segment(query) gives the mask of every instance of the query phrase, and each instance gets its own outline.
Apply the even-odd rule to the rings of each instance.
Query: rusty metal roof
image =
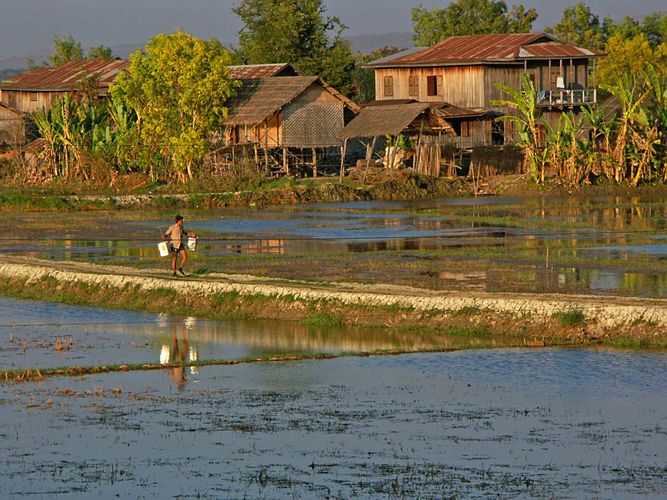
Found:
[[[128,61],[124,60],[102,61],[104,60],[84,60],[71,62],[55,67],[40,67],[10,78],[0,84],[0,89],[7,90],[40,91],[64,91],[73,90],[84,77],[98,76],[100,93],[106,93],[110,85],[114,80],[128,65]]]
[[[354,103],[336,91],[316,76],[287,76],[283,77],[274,77],[262,79],[249,79],[241,80],[242,84],[235,97],[228,102],[229,114],[225,125],[246,125],[253,126],[264,121],[274,115],[284,107],[295,99],[313,84],[317,83],[334,95],[349,108],[356,112],[358,108]]]
[[[276,64],[265,64],[251,65],[229,66],[230,74],[231,78],[240,80],[247,79],[256,79],[267,78],[277,76],[299,76],[299,74],[290,64],[284,63],[278,63]]]
[[[518,62],[528,59],[561,58],[586,58],[598,56],[595,52],[579,47],[561,42],[548,34],[542,33],[526,33],[524,34],[509,34],[495,35],[491,34],[450,37],[435,45],[416,52],[401,54],[392,59],[386,58],[371,63],[367,66],[376,68],[389,67],[431,66],[467,64],[502,63]]]

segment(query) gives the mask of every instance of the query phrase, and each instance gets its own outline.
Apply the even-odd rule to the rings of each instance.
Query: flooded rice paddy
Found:
[[[199,367],[45,379],[41,382],[0,385],[0,417],[4,459],[0,474],[0,496],[75,497],[341,498],[368,497],[399,498],[487,497],[564,498],[664,498],[667,491],[667,357],[664,353],[562,349],[523,350],[504,348],[393,356],[347,357],[329,360]],[[36,366],[89,365],[97,363],[152,362],[174,355],[175,338],[184,356],[231,358],[253,353],[344,351],[409,343],[411,339],[349,331],[309,331],[301,325],[196,321],[192,319],[9,300],[1,300],[3,324],[0,328],[1,366]],[[55,338],[72,338],[69,350],[54,350]]]
[[[190,268],[201,272],[218,271],[293,279],[390,283],[436,289],[473,289],[497,292],[552,292],[634,296],[659,298],[667,296],[665,225],[667,209],[662,198],[640,197],[569,197],[450,199],[409,202],[376,202],[325,204],[275,207],[261,210],[244,209],[184,210],[187,224],[202,236]],[[173,212],[131,210],[83,213],[14,213],[10,229],[0,239],[0,251],[44,258],[105,262],[141,267],[169,267],[157,254],[156,243],[173,217]]]
[[[306,326],[297,322],[225,321],[0,299],[0,364],[1,370],[155,364],[321,353],[343,355],[336,359],[172,368],[45,379],[35,383],[0,383],[0,431],[4,459],[0,474],[0,498],[23,497],[336,498],[665,498],[667,489],[667,353],[594,349],[516,349],[511,338],[448,336],[429,332]],[[667,208],[660,198],[547,198],[524,199],[507,198],[315,205],[249,210],[183,211],[188,225],[203,236],[189,268],[202,274],[217,271],[292,279],[393,283],[440,290],[545,291],[663,298],[667,295],[665,223]],[[79,213],[16,213],[0,239],[0,252],[58,260],[63,259],[168,269],[155,247],[173,212],[137,211]],[[436,352],[376,357],[367,353],[398,350]]]

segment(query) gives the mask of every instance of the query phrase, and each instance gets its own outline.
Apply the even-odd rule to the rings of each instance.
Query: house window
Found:
[[[394,95],[394,87],[393,76],[385,76],[384,79],[384,96],[387,97],[393,97]]]
[[[427,95],[430,96],[437,96],[438,94],[438,77],[436,76],[428,76],[427,79]]]
[[[33,93],[35,92],[31,93],[30,94],[30,101],[35,102],[39,101],[38,100],[38,96],[37,93]]]
[[[469,137],[470,135],[470,122],[468,121],[462,121],[460,125],[460,136],[463,137]]]
[[[419,80],[418,76],[410,76],[409,79],[409,96],[412,97],[418,98],[419,96]]]

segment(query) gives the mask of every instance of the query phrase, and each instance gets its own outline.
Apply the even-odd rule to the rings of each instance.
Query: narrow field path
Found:
[[[165,270],[140,270],[131,268],[85,263],[43,260],[25,257],[4,256],[0,266],[0,277],[13,280],[36,281],[47,278],[55,279],[60,283],[81,283],[119,288],[136,287],[143,290],[170,289],[178,293],[206,297],[232,292],[245,296],[288,297],[294,301],[336,301],[342,304],[373,307],[400,307],[426,312],[447,312],[474,308],[491,312],[534,317],[550,317],[555,313],[576,310],[583,312],[586,318],[604,327],[611,327],[646,321],[654,326],[667,326],[667,300],[602,296],[546,294],[490,293],[474,291],[435,291],[394,285],[316,282],[308,282],[218,273],[196,276],[173,278]]]

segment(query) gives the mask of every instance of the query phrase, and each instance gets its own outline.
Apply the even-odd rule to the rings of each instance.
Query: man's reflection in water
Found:
[[[188,330],[194,326],[194,323],[188,319],[184,324],[178,323],[172,323],[172,339],[171,344],[163,344],[161,349],[160,360],[160,364],[170,364],[179,363],[183,365],[170,368],[170,377],[176,384],[179,390],[184,389],[186,382],[186,370],[185,363],[198,360],[198,354],[196,348],[189,345],[188,338]],[[197,374],[196,367],[191,367],[191,374]]]

